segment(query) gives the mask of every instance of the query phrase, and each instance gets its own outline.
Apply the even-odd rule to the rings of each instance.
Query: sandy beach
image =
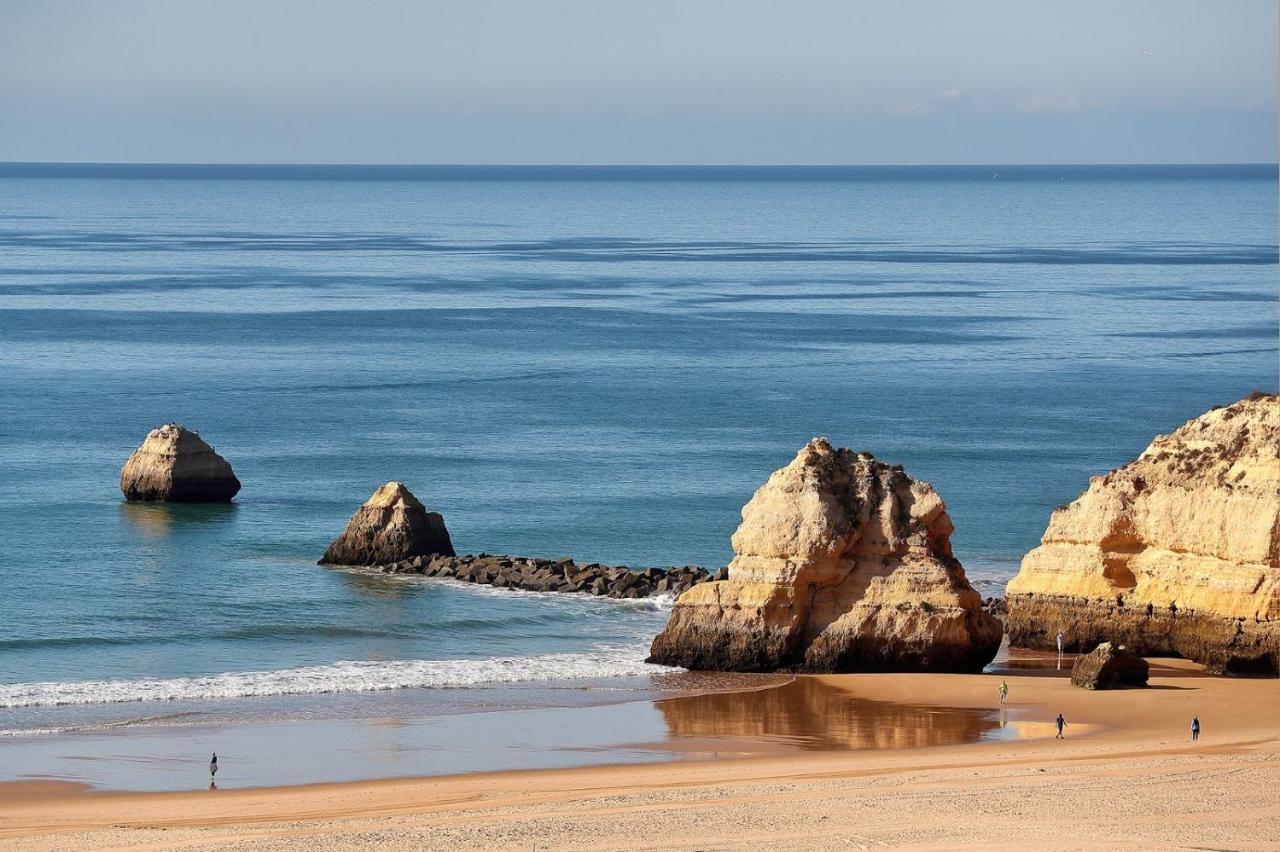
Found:
[[[491,849],[982,848],[1097,849],[1187,848],[1280,849],[1280,719],[1277,681],[1207,677],[1183,661],[1159,661],[1147,690],[1091,692],[1073,688],[1066,678],[1047,672],[1011,675],[839,675],[808,679],[862,698],[927,706],[990,708],[1000,680],[1010,683],[1009,715],[1021,726],[1019,739],[891,749],[815,750],[741,758],[708,759],[715,746],[690,739],[682,760],[665,763],[459,775],[436,778],[184,793],[109,793],[50,783],[9,783],[0,792],[0,847],[15,849]],[[1065,740],[1054,740],[1051,721],[1061,711],[1069,722]],[[1189,742],[1188,724],[1194,714],[1205,724],[1200,743]],[[750,738],[744,718],[737,732]]]

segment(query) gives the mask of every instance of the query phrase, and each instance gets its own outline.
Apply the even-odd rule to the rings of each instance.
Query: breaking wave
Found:
[[[0,709],[154,701],[189,700],[378,691],[412,688],[468,687],[476,685],[639,676],[672,671],[668,668],[644,663],[647,648],[633,647],[603,647],[592,653],[568,653],[537,656],[460,660],[341,661],[330,664],[273,671],[238,672],[192,677],[16,683],[0,685]]]

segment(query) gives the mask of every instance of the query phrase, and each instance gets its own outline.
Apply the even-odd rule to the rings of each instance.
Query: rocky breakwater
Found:
[[[121,470],[120,487],[127,501],[216,502],[229,502],[240,490],[241,485],[230,464],[195,432],[175,423],[168,423],[151,431],[140,446],[132,453]]]
[[[379,567],[383,573],[410,574],[451,579],[503,588],[542,592],[577,593],[626,599],[642,598],[663,594],[679,594],[695,585],[711,580],[714,575],[697,566],[632,570],[625,566],[608,566],[597,563],[580,564],[569,558],[554,560],[550,559],[479,554],[458,556],[415,557]]]
[[[1280,403],[1274,395],[1255,394],[1248,399],[1204,413],[1168,435],[1157,437],[1135,461],[1091,480],[1088,489],[1072,503],[1053,512],[1040,546],[1028,553],[1007,590],[1009,634],[1013,645],[1049,649],[1061,630],[1068,650],[1087,651],[1108,640],[1144,656],[1180,656],[1200,661],[1213,671],[1276,674],[1280,655]]]
[[[384,484],[352,515],[345,530],[327,549],[319,564],[356,565],[380,565],[408,559],[438,555],[453,556],[454,550],[442,516],[438,513],[428,511],[403,483],[392,481]]]
[[[696,585],[678,598],[667,626],[653,643],[650,661],[698,670],[834,672],[857,671],[920,671],[977,672],[994,657],[1003,635],[1000,621],[983,610],[983,599],[968,583],[962,567],[952,554],[949,537],[954,529],[943,502],[931,486],[868,454],[833,448],[825,439],[814,439],[785,467],[775,472],[742,509],[742,523],[732,537],[734,554],[726,580]]]

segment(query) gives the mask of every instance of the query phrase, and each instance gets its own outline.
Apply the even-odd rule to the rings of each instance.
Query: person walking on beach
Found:
[[[1057,730],[1056,739],[1064,739],[1064,729],[1067,724],[1063,715],[1059,713],[1055,721]]]
[[[213,753],[209,765],[210,776],[212,781],[216,775],[218,768],[218,759],[216,753]]]
[[[1003,681],[998,688],[999,698],[999,702],[1002,706],[1007,702],[1008,689],[1007,682]]]
[[[1198,741],[1200,730],[1200,723],[1198,716],[1193,718],[1191,725],[1191,738],[1193,742]]]

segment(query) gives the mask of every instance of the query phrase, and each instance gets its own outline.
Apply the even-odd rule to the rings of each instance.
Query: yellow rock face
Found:
[[[981,597],[969,586],[959,562],[951,555],[949,536],[954,529],[941,499],[927,483],[912,480],[901,469],[815,438],[787,466],[774,473],[741,512],[743,520],[731,541],[736,555],[729,567],[729,580],[696,585],[679,598],[667,626],[653,644],[651,661],[697,669],[745,671],[971,671],[981,669],[994,655],[1002,636],[999,622],[981,610]]]
[[[1040,547],[1028,553],[1007,590],[1011,642],[1028,647],[1051,647],[1060,629],[1070,650],[1086,650],[1101,641],[1113,641],[1145,655],[1177,654],[1201,661],[1215,669],[1275,672],[1280,652],[1280,403],[1274,395],[1261,395],[1196,417],[1171,434],[1158,437],[1134,462],[1095,479],[1077,500],[1053,513]]]

